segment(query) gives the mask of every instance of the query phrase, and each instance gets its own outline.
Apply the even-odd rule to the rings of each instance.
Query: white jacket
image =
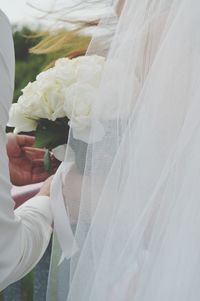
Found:
[[[38,196],[33,198],[14,211],[14,202],[11,197],[11,185],[9,175],[8,160],[6,152],[6,139],[5,128],[8,121],[8,112],[12,101],[14,84],[14,50],[11,30],[10,25],[6,17],[0,9],[0,35],[1,39],[0,48],[0,291],[11,283],[17,281],[31,270],[41,258],[49,242],[52,230],[51,226],[52,222],[52,214],[51,214],[49,197]]]

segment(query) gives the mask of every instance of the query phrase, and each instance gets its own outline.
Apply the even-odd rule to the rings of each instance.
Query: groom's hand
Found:
[[[44,156],[44,150],[36,149],[32,147],[34,143],[35,139],[34,137],[24,135],[20,135],[8,134],[7,152],[9,160],[9,167],[11,180],[12,184],[19,186],[36,183],[41,182],[48,178],[49,174],[44,168],[44,164],[43,160]],[[57,167],[57,161],[53,164],[55,171]]]

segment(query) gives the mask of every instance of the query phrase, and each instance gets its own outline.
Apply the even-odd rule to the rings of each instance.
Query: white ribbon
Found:
[[[62,187],[62,171],[66,172],[65,173],[69,171],[71,167],[71,163],[62,162],[55,175],[52,182],[51,189],[51,207],[53,215],[54,221],[54,228],[60,245],[63,253],[61,260],[62,261],[64,257],[67,259],[71,258],[78,250],[78,248],[74,238],[74,235],[72,231],[69,218],[67,213],[63,196]]]

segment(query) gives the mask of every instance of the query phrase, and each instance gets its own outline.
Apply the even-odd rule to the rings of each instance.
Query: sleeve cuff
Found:
[[[36,210],[45,217],[46,220],[49,225],[52,225],[53,221],[53,217],[50,204],[50,198],[47,196],[35,196],[27,201],[15,210],[17,212],[18,212],[25,209],[26,211],[28,208],[31,209]]]

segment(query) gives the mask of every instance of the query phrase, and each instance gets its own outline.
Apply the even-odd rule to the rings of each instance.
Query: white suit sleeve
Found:
[[[6,138],[5,129],[8,119],[8,113],[12,98],[14,82],[14,52],[11,29],[8,21],[4,14],[0,10],[0,35],[2,41],[0,45],[0,291],[10,284],[18,280],[30,271],[42,256],[50,240],[51,232],[52,217],[50,207],[50,202],[48,197],[42,196],[34,197],[19,208],[14,213],[14,202],[11,197],[11,186],[9,174],[7,153],[6,152]]]

